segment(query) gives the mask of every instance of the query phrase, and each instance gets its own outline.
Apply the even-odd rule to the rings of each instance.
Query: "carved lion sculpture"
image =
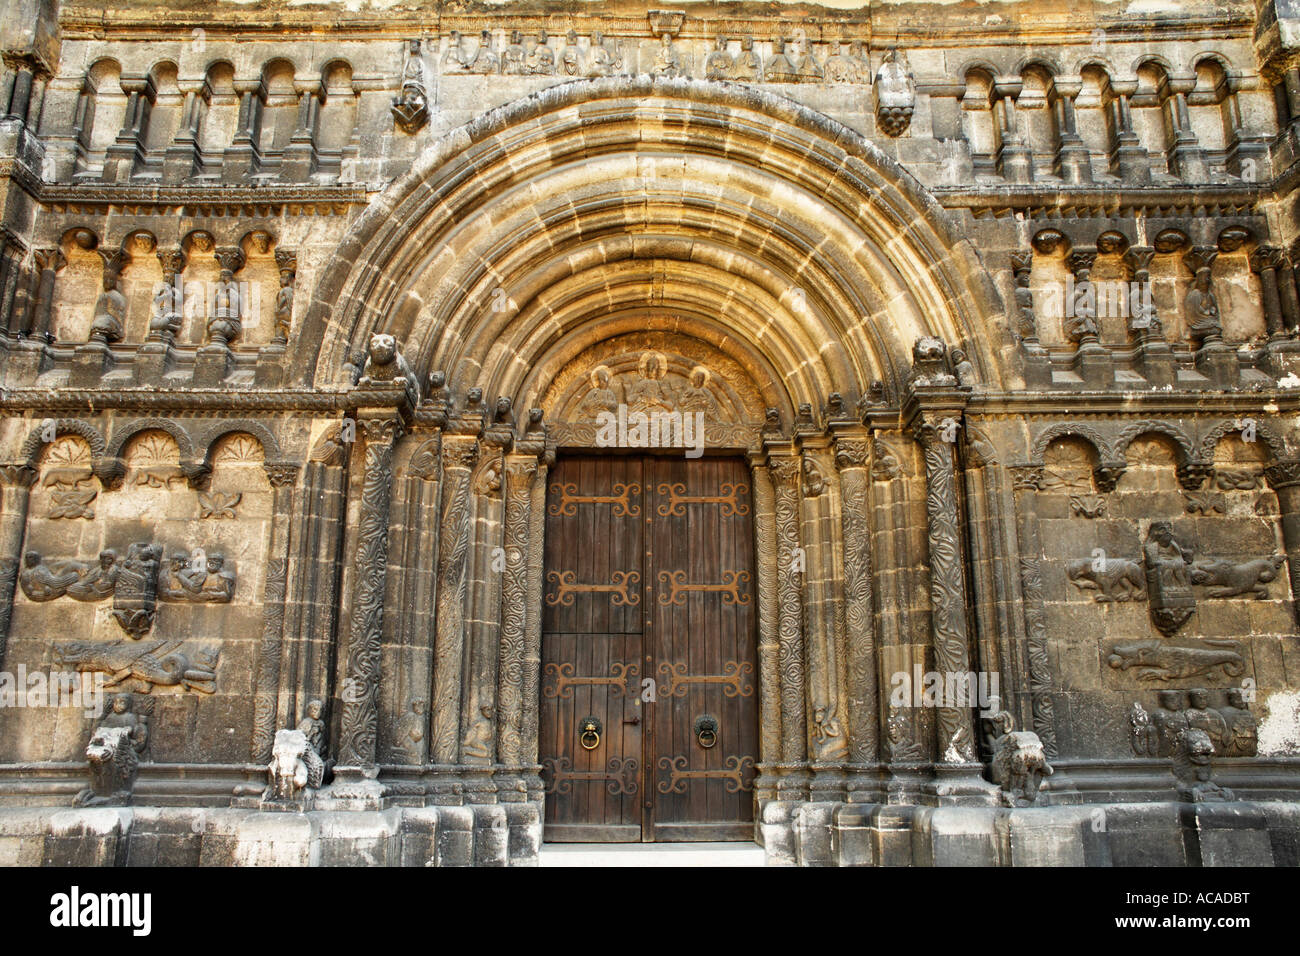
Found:
[[[1123,602],[1142,597],[1144,592],[1144,572],[1136,562],[1126,559],[1107,558],[1103,559],[1082,558],[1068,561],[1066,565],[1067,576],[1072,583],[1081,589],[1098,591],[1095,600],[1100,603],[1115,601]]]
[[[318,789],[322,784],[325,766],[323,760],[311,747],[304,732],[300,730],[279,730],[276,735],[268,771],[269,784],[263,798],[267,800],[288,801],[298,798],[304,789]]]
[[[1036,733],[1029,731],[1011,731],[996,739],[991,767],[993,781],[1001,787],[1003,803],[1011,807],[1021,807],[1032,806],[1037,802],[1043,778],[1055,772],[1045,757],[1041,740]]]
[[[363,386],[400,380],[404,383],[409,400],[412,405],[418,404],[420,397],[418,379],[399,350],[395,337],[390,334],[378,333],[371,336],[368,348],[368,352],[362,376],[357,384]]]
[[[91,738],[85,752],[89,763],[91,787],[78,794],[74,804],[78,807],[129,803],[139,761],[130,727],[124,726],[98,728]]]
[[[1207,586],[1207,596],[1214,598],[1226,598],[1249,593],[1262,600],[1269,597],[1268,584],[1275,580],[1285,561],[1284,556],[1275,555],[1239,563],[1220,558],[1197,560],[1193,566],[1190,577],[1193,584]]]

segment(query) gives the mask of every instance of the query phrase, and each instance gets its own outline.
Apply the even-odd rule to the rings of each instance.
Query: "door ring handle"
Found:
[[[719,726],[717,719],[710,714],[698,716],[694,723],[694,731],[699,745],[705,749],[710,749],[717,744]]]
[[[594,750],[599,746],[603,727],[599,719],[593,716],[587,716],[580,724],[580,732],[579,741],[582,747],[587,750]]]

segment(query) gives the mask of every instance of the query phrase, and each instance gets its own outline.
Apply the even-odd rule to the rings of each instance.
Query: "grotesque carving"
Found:
[[[1135,668],[1135,674],[1139,681],[1162,681],[1207,675],[1219,668],[1225,676],[1238,677],[1245,672],[1245,663],[1240,653],[1238,642],[1226,640],[1207,640],[1197,645],[1174,645],[1158,640],[1117,643],[1110,648],[1107,658],[1108,666],[1123,672]]]
[[[396,125],[410,135],[416,132],[428,122],[427,95],[420,52],[420,40],[414,39],[408,42],[401,83],[401,95],[393,99],[391,109]]]
[[[110,676],[104,687],[118,687],[144,694],[150,693],[154,686],[176,686],[206,694],[215,693],[215,667],[219,652],[196,652],[194,661],[182,650],[180,641],[153,641],[145,643],[72,641],[54,644],[54,661],[82,673],[102,672]]]
[[[1275,555],[1239,563],[1220,558],[1209,558],[1197,560],[1192,566],[1190,578],[1193,584],[1207,586],[1207,595],[1212,598],[1227,598],[1250,593],[1258,600],[1268,599],[1269,593],[1268,584],[1275,580],[1286,560],[1284,556]]]
[[[399,349],[395,337],[389,334],[378,333],[371,336],[368,348],[368,353],[362,375],[358,383],[362,387],[370,385],[399,381],[403,382],[409,402],[413,406],[419,403],[419,386],[417,378]]]
[[[110,709],[94,732],[85,751],[89,766],[91,786],[77,795],[73,804],[79,807],[130,804],[139,763],[145,756],[149,744],[148,715],[153,701],[136,708],[129,694],[114,695]]]
[[[991,766],[992,781],[1000,787],[1002,803],[1009,807],[1024,807],[1036,805],[1045,778],[1054,772],[1045,755],[1042,742],[1036,733],[1029,731],[1013,731],[1014,722],[1009,712],[1002,710],[991,719],[991,723],[1002,732],[994,739]]]
[[[1097,603],[1124,602],[1144,596],[1142,569],[1134,561],[1101,556],[1094,558],[1073,559],[1066,563],[1067,578],[1082,590],[1096,591],[1094,598]]]
[[[325,767],[321,758],[312,748],[305,734],[300,730],[279,730],[276,735],[268,768],[268,786],[262,797],[265,801],[288,802],[300,800],[322,785]]]
[[[1160,632],[1169,637],[1185,624],[1195,609],[1195,598],[1191,588],[1190,568],[1193,554],[1175,539],[1170,522],[1156,521],[1151,524],[1143,546],[1144,565],[1152,619]]]
[[[889,137],[898,137],[907,130],[915,109],[915,87],[905,55],[891,48],[876,74],[874,89],[877,123],[880,130]]]
[[[913,363],[910,380],[913,385],[918,387],[931,386],[951,387],[957,385],[957,378],[948,371],[945,359],[947,348],[942,340],[929,336],[923,336],[915,340],[913,347]]]

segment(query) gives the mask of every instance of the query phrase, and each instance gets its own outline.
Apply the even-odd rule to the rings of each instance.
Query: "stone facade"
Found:
[[[1300,225],[1300,20],[1282,0],[1178,3],[1143,12],[1043,0],[987,5],[903,3],[867,7],[574,5],[295,4],[266,13],[238,4],[16,0],[0,32],[0,672],[100,674],[123,702],[101,717],[74,706],[0,706],[0,862],[525,864],[536,861],[547,799],[538,744],[547,475],[559,457],[602,447],[593,413],[672,389],[678,408],[701,411],[707,451],[744,457],[752,477],[758,717],[754,828],[772,863],[1295,863],[1300,805]],[[996,689],[980,700],[934,692],[926,675]]]

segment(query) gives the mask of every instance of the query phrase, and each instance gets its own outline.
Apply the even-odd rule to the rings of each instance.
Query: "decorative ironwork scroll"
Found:
[[[659,505],[657,513],[661,516],[681,516],[685,514],[685,504],[721,504],[719,515],[723,517],[744,516],[749,515],[749,506],[741,500],[742,496],[748,494],[749,488],[745,483],[727,483],[721,484],[719,496],[687,496],[685,483],[663,483],[658,486],[659,494],[668,496],[670,500]]]
[[[612,582],[607,584],[595,583],[576,583],[576,571],[552,571],[547,573],[547,580],[557,585],[557,590],[544,598],[547,604],[553,606],[559,604],[570,607],[574,602],[574,594],[595,592],[612,593],[614,605],[632,606],[639,603],[640,597],[636,592],[629,589],[641,579],[638,571],[616,572],[612,573]]]
[[[574,669],[573,663],[548,663],[543,670],[546,678],[555,677],[554,683],[548,682],[543,689],[543,695],[549,699],[570,699],[573,694],[572,688],[576,686],[609,685],[616,696],[624,696],[627,690],[627,681],[638,673],[638,665],[634,663],[615,662],[611,666],[613,671],[609,676],[573,677]]]
[[[549,511],[550,515],[570,517],[577,514],[576,504],[614,504],[612,515],[616,517],[634,517],[640,514],[640,506],[630,500],[632,497],[640,494],[641,489],[639,483],[616,483],[613,487],[614,494],[606,496],[590,496],[578,495],[576,483],[558,483],[550,486],[551,493],[560,495],[560,501],[551,504]]]
[[[547,794],[567,794],[571,792],[573,781],[607,781],[607,790],[612,795],[636,794],[638,790],[637,778],[638,762],[635,758],[610,757],[607,766],[607,772],[593,771],[573,771],[569,757],[543,759],[541,773]]]
[[[658,784],[658,791],[663,794],[676,793],[685,793],[688,781],[692,779],[709,778],[722,778],[726,780],[726,791],[732,793],[751,790],[754,771],[754,760],[752,756],[728,756],[724,762],[725,769],[709,770],[686,770],[689,763],[687,756],[661,757],[658,764],[661,770],[668,770],[670,774],[669,780],[661,780]]]
[[[753,665],[749,662],[726,661],[723,666],[723,674],[687,674],[687,663],[662,663],[659,668],[660,680],[657,692],[660,697],[684,696],[691,684],[722,684],[724,695],[729,698],[748,697],[753,694],[753,686],[745,677],[753,672]]]
[[[749,594],[741,591],[741,586],[749,583],[750,577],[749,571],[726,571],[722,572],[723,582],[719,584],[686,584],[687,571],[683,570],[661,571],[659,575],[659,587],[669,589],[660,593],[659,603],[665,605],[685,605],[686,592],[720,592],[723,596],[723,603],[730,605],[747,605],[751,602]]]

